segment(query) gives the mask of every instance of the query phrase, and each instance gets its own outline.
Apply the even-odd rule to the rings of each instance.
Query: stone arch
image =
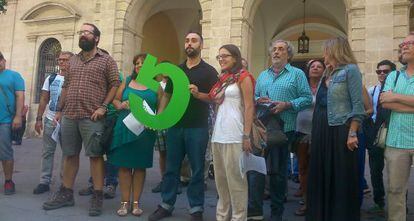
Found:
[[[54,20],[71,19],[77,19],[81,16],[72,6],[66,3],[55,2],[51,1],[46,1],[34,6],[25,13],[21,18],[22,21],[27,23],[32,22],[38,22]]]
[[[276,2],[268,0],[252,1],[254,0],[245,0],[243,8],[243,16],[246,21],[252,25],[247,35],[242,35],[243,48],[248,48],[247,56],[252,71],[255,75],[269,65],[268,52],[268,46],[272,39],[281,37],[297,45],[297,39],[302,32],[303,16],[302,11],[297,9],[302,6],[300,0],[293,4],[280,0]],[[348,24],[347,18],[349,2],[348,0],[324,1],[318,0],[316,1],[306,1],[306,6],[307,10],[306,17],[306,32],[312,32],[315,37],[311,38],[310,47],[310,53],[306,54],[295,55],[295,61],[304,60],[311,58],[320,58],[322,53],[320,49],[324,39],[336,36],[347,36]],[[271,12],[276,6],[283,8],[282,12],[274,17]]]
[[[412,32],[414,31],[414,3],[411,3],[409,7],[409,19],[408,17],[409,21],[408,19],[409,23],[408,21],[409,27],[409,31]]]
[[[153,0],[149,1],[141,0],[131,0],[127,1],[118,1],[116,5],[117,9],[115,25],[115,39],[113,51],[113,56],[123,70],[130,70],[130,64],[134,53],[138,52],[141,48],[144,36],[143,33],[144,24],[151,16],[156,14],[161,11],[168,9],[176,9],[183,8],[182,4],[176,4],[172,5],[172,1]],[[185,0],[188,2],[193,2],[201,8],[202,20],[203,25],[210,16],[211,6],[211,0]],[[132,47],[134,51],[130,51]]]

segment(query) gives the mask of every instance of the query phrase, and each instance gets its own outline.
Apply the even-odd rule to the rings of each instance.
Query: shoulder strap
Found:
[[[371,93],[371,97],[373,98],[377,87],[379,86],[377,85],[375,85],[372,92]]]
[[[130,76],[129,75],[126,79],[126,83],[125,81],[126,85],[127,88],[129,84],[132,80],[132,77]]]
[[[49,88],[50,86],[56,78],[57,74],[58,73],[52,73],[51,75],[50,73],[49,80]]]
[[[400,71],[397,71],[396,77],[394,83],[394,90],[396,86],[396,84],[397,84],[400,73]]]

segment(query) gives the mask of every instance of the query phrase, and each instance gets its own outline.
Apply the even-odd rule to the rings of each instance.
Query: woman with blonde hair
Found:
[[[350,47],[348,40],[342,37],[338,37],[326,41],[324,45],[324,60],[327,68],[317,91],[315,108],[312,125],[312,137],[307,198],[307,206],[306,221],[360,221],[359,197],[359,181],[358,158],[358,144],[357,131],[365,115],[362,94],[362,76],[356,64],[356,60]]]

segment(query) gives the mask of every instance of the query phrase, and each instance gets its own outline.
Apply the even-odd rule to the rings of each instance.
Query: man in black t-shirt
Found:
[[[163,178],[162,185],[162,202],[154,213],[150,215],[149,220],[152,221],[160,220],[171,215],[173,210],[176,199],[176,193],[179,183],[180,172],[181,164],[185,155],[188,157],[191,167],[192,175],[191,180],[188,186],[187,195],[190,206],[191,221],[202,220],[204,200],[204,168],[205,154],[209,137],[208,132],[209,103],[205,102],[206,98],[197,99],[191,96],[188,107],[180,121],[174,126],[167,131],[167,154],[166,171]],[[179,66],[186,74],[189,79],[190,83],[196,85],[199,91],[207,94],[218,79],[218,73],[214,68],[202,60],[200,54],[203,43],[203,37],[198,33],[194,32],[190,32],[186,35],[185,44],[185,52],[187,56],[187,60]],[[161,98],[159,111],[162,111],[166,106],[173,92],[173,86],[170,79],[166,86],[164,96]]]

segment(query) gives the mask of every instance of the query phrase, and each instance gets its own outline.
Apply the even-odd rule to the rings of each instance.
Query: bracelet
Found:
[[[250,140],[250,136],[249,135],[243,134],[242,137],[243,140]]]
[[[41,116],[39,117],[40,116],[36,117],[36,122],[41,121],[42,121],[42,117]]]
[[[348,137],[357,137],[357,133],[354,131],[350,131],[348,135]]]

